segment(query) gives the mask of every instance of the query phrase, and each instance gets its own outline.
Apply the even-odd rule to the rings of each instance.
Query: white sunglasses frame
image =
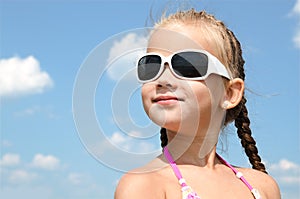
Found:
[[[164,56],[159,53],[153,52],[147,53],[143,55],[142,55],[138,57],[136,65],[138,69],[138,64],[141,58],[142,58],[148,55],[155,55],[160,57],[162,61],[161,64],[160,68],[157,74],[152,78],[148,80],[143,80],[139,79],[138,70],[139,69],[136,70],[137,76],[137,78],[140,83],[146,83],[154,81],[158,79],[162,74],[165,69],[165,64],[168,63],[168,66],[170,70],[174,76],[180,79],[187,80],[204,80],[211,74],[216,74],[224,77],[230,80],[232,79],[231,75],[230,74],[224,65],[214,56],[208,52],[204,50],[196,49],[186,49],[178,51],[177,51],[173,53],[168,56]],[[196,77],[192,78],[180,76],[181,75],[176,74],[172,67],[171,60],[174,55],[178,53],[182,53],[183,52],[197,52],[205,54],[208,58],[208,67],[207,72],[204,76],[200,77]]]

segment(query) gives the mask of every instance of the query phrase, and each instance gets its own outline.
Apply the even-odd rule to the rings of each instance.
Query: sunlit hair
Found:
[[[232,31],[228,29],[222,21],[218,20],[212,15],[208,14],[204,11],[198,12],[193,9],[186,11],[180,11],[166,17],[164,16],[155,26],[155,28],[166,28],[170,25],[177,25],[191,26],[199,29],[199,35],[205,39],[216,54],[215,55],[228,69],[234,78],[238,78],[245,79],[244,66],[244,61],[240,44]],[[251,134],[250,123],[246,106],[246,100],[244,94],[241,102],[234,108],[227,110],[225,121],[225,125],[233,121],[234,121],[237,129],[238,138],[239,137],[251,164],[254,169],[267,173],[264,165],[261,161],[255,141]],[[165,128],[161,128],[161,143],[162,147],[167,146],[168,140]]]

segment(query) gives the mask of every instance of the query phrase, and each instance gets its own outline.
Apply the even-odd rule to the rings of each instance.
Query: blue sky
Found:
[[[139,93],[139,88],[135,82],[128,83],[127,77],[118,78],[121,74],[116,68],[120,63],[116,60],[97,83],[94,98],[95,117],[102,129],[103,140],[95,140],[98,148],[105,156],[97,155],[89,143],[94,137],[87,137],[88,133],[76,129],[76,114],[73,109],[75,86],[82,71],[95,52],[105,52],[107,57],[117,54],[119,49],[125,49],[144,42],[138,36],[130,33],[136,33],[136,28],[144,28],[152,7],[154,17],[159,15],[168,1],[106,0],[46,1],[24,0],[0,1],[0,81],[1,113],[0,124],[1,138],[0,171],[1,177],[0,192],[1,198],[13,199],[26,198],[41,198],[58,199],[63,198],[90,199],[94,198],[113,199],[113,193],[118,180],[122,174],[121,169],[138,165],[134,162],[128,166],[123,162],[127,159],[115,151],[141,152],[145,153],[160,150],[156,127],[151,125],[142,110]],[[191,1],[198,10],[205,9],[224,21],[235,33],[242,44],[246,65],[247,81],[247,96],[252,130],[258,144],[260,153],[270,173],[279,183],[283,198],[296,199],[300,198],[299,116],[299,93],[300,1],[273,0],[253,1],[222,0]],[[222,155],[234,165],[248,166],[233,127],[226,129],[227,137],[223,142],[227,149]],[[75,98],[82,105],[91,105],[85,96]],[[140,131],[140,126],[150,125],[145,132]],[[91,118],[83,118],[88,129]],[[109,143],[115,144],[120,149],[112,149]],[[146,137],[136,141],[135,137]],[[130,89],[124,89],[124,85],[129,86]],[[127,96],[124,102],[121,96]]]

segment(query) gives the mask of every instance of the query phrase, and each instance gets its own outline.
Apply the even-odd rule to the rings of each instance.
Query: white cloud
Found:
[[[33,186],[29,184],[25,183],[22,184],[18,184],[18,186],[17,187],[14,183],[12,186],[2,186],[1,189],[1,198],[8,199],[31,199],[50,198],[54,198],[53,196],[54,185],[53,187],[48,187],[43,184],[36,184]],[[57,199],[63,199],[59,197],[58,197],[54,197]]]
[[[298,21],[298,23],[296,27],[296,32],[293,39],[294,43],[297,48],[300,48],[300,0],[297,0],[290,14],[291,15],[293,15],[297,17]]]
[[[17,154],[13,154],[9,153],[4,155],[3,155],[2,159],[0,161],[0,166],[15,166],[19,164],[20,164],[20,156]]]
[[[140,135],[140,133],[136,132],[132,132],[127,136],[119,132],[115,132],[109,139],[111,143],[112,143],[118,147],[127,151],[138,153],[146,153],[151,152],[156,149],[155,148],[154,144],[150,143],[145,140],[146,141],[142,141],[138,139],[131,136],[129,135]]]
[[[25,109],[14,113],[14,115],[19,117],[26,116],[31,116],[41,111],[41,108],[38,106],[32,106],[34,107],[27,108]]]
[[[293,8],[292,12],[298,14],[300,14],[300,0],[297,0],[297,1]]]
[[[54,170],[60,168],[60,160],[57,158],[51,155],[48,155],[36,154],[33,159],[32,164],[33,167],[39,168],[47,170]]]
[[[141,132],[137,131],[132,131],[127,134],[130,136],[135,137],[139,137],[143,136]]]
[[[15,167],[1,167],[0,170],[1,181],[0,190],[0,198],[7,198],[11,199],[22,198],[29,198],[33,199],[38,198],[54,198],[58,199],[71,198],[88,198],[90,199],[103,198],[107,197],[102,197],[105,190],[103,187],[104,183],[111,184],[110,178],[105,181],[99,181],[95,182],[95,171],[90,171],[87,173],[79,173],[64,169],[56,171],[44,170],[32,166],[32,162],[22,162]],[[38,155],[38,154],[33,158],[38,162],[42,162],[51,164],[53,158],[45,158],[54,156]],[[46,161],[41,161],[38,159],[43,159]],[[70,170],[70,167],[66,168]]]
[[[22,59],[18,57],[14,57],[6,59],[0,59],[0,96],[13,96],[29,94],[38,93],[43,93],[44,89],[53,85],[53,82],[48,74],[40,69],[40,65],[37,59],[30,55],[29,57]]]
[[[114,132],[110,139],[110,140],[113,144],[121,148],[127,150],[125,151],[129,151],[131,147],[130,144],[130,138],[126,138],[125,136],[118,132]]]
[[[83,175],[76,173],[72,173],[68,175],[68,179],[71,183],[76,185],[81,183],[82,179],[81,180],[82,176]]]
[[[28,171],[19,169],[20,170],[16,170],[12,171],[8,179],[10,183],[16,184],[25,183],[31,182],[33,180],[37,177],[37,174],[29,172]]]
[[[134,71],[135,65],[138,57],[141,52],[144,51],[147,43],[146,37],[140,36],[134,33],[129,33],[119,40],[114,43],[109,52],[109,57],[107,61],[109,65],[109,67],[107,71],[109,77],[113,80],[119,80],[122,76],[126,75],[130,72]],[[132,79],[135,74],[135,72],[129,74],[129,78]]]
[[[126,136],[124,136],[118,132],[117,132],[113,133],[113,134],[110,139],[114,144],[122,144],[126,142],[127,141],[125,137]]]
[[[88,177],[89,179],[89,177],[84,174],[78,173],[71,173],[68,175],[68,179],[71,184],[76,185],[82,184],[89,181]]]
[[[298,31],[294,37],[293,40],[296,47],[300,49],[300,30],[298,30]]]
[[[299,27],[293,39],[294,42],[297,48],[300,48],[300,29]]]
[[[288,184],[298,185],[299,187],[300,183],[300,165],[297,164],[289,160],[285,159],[281,159],[278,163],[268,165],[270,172],[279,183]]]
[[[43,114],[41,115],[45,116],[50,119],[56,119],[60,117],[55,114],[54,115],[52,108],[50,107],[43,107],[38,105],[34,105],[36,106],[29,107],[19,111],[16,111],[14,114],[15,117],[24,117],[31,116],[39,114]]]
[[[7,147],[11,147],[12,145],[12,143],[10,141],[6,140],[1,140],[1,146],[7,148]]]
[[[300,186],[300,177],[298,176],[281,176],[280,179],[280,181],[285,183],[286,184],[299,184]]]
[[[286,159],[282,159],[276,164],[274,164],[270,165],[270,169],[273,170],[290,171],[300,171],[300,165],[297,165],[297,164]]]

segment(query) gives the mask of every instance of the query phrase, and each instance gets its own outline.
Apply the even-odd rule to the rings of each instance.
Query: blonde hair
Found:
[[[234,77],[238,77],[237,67],[233,65],[235,57],[234,55],[235,53],[231,47],[231,45],[234,45],[236,49],[240,47],[239,43],[236,39],[236,43],[233,43],[231,37],[235,35],[228,29],[222,21],[218,20],[212,15],[206,13],[205,11],[197,12],[193,9],[186,11],[179,11],[172,15],[167,16],[163,15],[159,22],[155,23],[155,28],[165,28],[170,25],[175,24],[180,24],[189,25],[198,28],[200,35],[205,38],[215,52],[219,60],[227,67]]]

